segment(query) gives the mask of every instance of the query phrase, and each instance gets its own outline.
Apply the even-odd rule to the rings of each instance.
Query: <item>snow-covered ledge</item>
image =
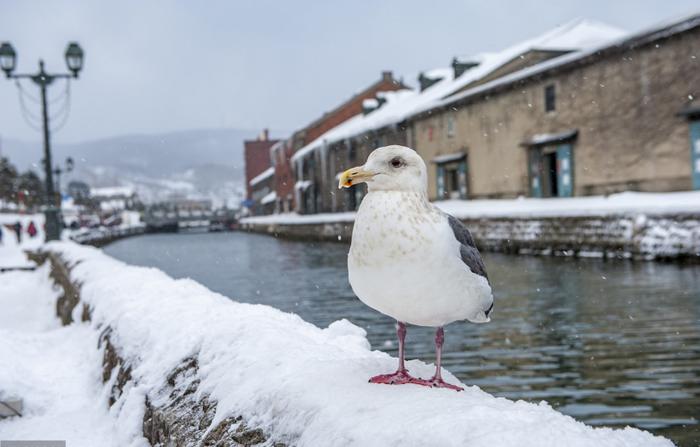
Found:
[[[396,360],[384,353],[371,350],[363,330],[343,319],[322,330],[293,315],[267,306],[236,303],[189,279],[175,280],[156,269],[130,266],[110,258],[97,249],[69,243],[52,243],[47,246],[55,262],[65,263],[72,283],[79,285],[79,301],[73,310],[73,321],[90,320],[85,323],[101,334],[106,386],[113,388],[111,414],[117,418],[121,433],[129,434],[137,446],[144,435],[152,444],[173,441],[178,445],[243,444],[317,446],[520,446],[672,446],[672,442],[636,429],[592,428],[554,410],[544,402],[537,404],[497,398],[467,383],[464,393],[413,386],[385,386],[366,383],[368,376],[395,368]],[[409,361],[408,366],[416,375],[431,375],[432,367],[420,361]],[[456,384],[457,380],[447,372],[447,378]]]

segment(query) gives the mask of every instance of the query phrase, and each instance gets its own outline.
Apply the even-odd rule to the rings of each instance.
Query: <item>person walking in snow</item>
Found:
[[[27,231],[30,237],[33,238],[37,235],[37,231],[38,232],[34,222],[32,221],[30,221]]]
[[[17,240],[17,243],[20,244],[21,242],[22,224],[18,221],[13,225],[13,229],[15,232]]]

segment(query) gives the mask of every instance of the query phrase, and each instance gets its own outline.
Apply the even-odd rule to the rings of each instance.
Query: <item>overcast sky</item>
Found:
[[[414,76],[421,70],[447,65],[455,54],[469,54],[499,49],[577,17],[596,19],[629,30],[636,30],[668,18],[700,10],[696,0],[628,1],[593,0],[581,1],[376,1],[137,1],[12,1],[0,0],[0,41],[11,41],[18,53],[18,71],[35,71],[38,58],[44,57],[50,70],[64,71],[62,55],[68,41],[78,40],[86,52],[85,68],[79,80],[72,84],[72,107],[69,122],[55,137],[56,142],[70,142],[130,133],[149,133],[200,128],[297,129],[379,77],[380,71],[387,69],[415,84]],[[40,135],[22,121],[16,86],[0,79],[0,135],[37,141]],[[63,87],[59,83],[49,91],[52,97],[59,96]],[[30,93],[37,94],[35,87],[25,84]]]

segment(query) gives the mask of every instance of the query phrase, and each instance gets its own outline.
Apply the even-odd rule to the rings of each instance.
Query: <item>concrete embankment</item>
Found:
[[[465,218],[461,219],[469,228],[480,250],[520,254],[563,255],[567,256],[700,261],[700,211],[689,213],[649,214],[635,213],[571,216],[524,216],[510,217],[496,216]],[[275,216],[248,218],[241,221],[241,230],[293,239],[350,242],[352,234],[353,219],[351,215],[343,214],[339,221],[333,221],[332,215],[326,214],[314,219],[314,215],[291,218]]]
[[[140,235],[146,233],[146,227],[141,225],[142,226],[136,226],[120,228],[99,227],[99,228],[76,231],[70,234],[69,238],[77,243],[97,247],[102,247],[108,244],[124,238]]]

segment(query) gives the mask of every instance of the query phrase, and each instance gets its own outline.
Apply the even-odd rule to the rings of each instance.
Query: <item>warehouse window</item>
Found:
[[[453,115],[452,114],[448,114],[447,119],[447,138],[451,138],[455,136],[455,119]]]
[[[556,108],[556,98],[555,85],[551,84],[546,86],[544,91],[545,111],[548,112],[554,111]]]

